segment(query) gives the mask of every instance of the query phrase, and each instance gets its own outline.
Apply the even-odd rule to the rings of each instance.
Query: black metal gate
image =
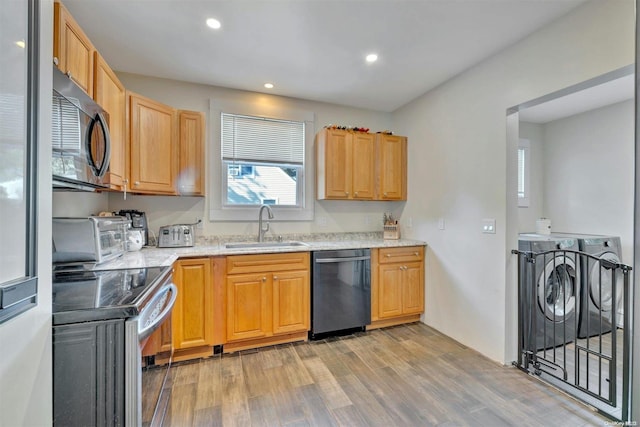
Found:
[[[632,291],[630,287],[630,275],[631,267],[608,259],[572,250],[555,250],[543,252],[535,252],[512,250],[518,257],[518,359],[514,364],[523,370],[538,377],[592,406],[602,413],[617,420],[624,421],[629,420],[630,396],[630,380],[629,373],[631,349],[632,325],[631,313]]]

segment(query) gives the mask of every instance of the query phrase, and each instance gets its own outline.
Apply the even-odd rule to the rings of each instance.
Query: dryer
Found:
[[[532,251],[535,255],[535,263],[529,263],[521,256],[520,272],[521,308],[530,313],[525,322],[525,335],[529,337],[530,350],[537,351],[559,346],[574,341],[577,335],[576,327],[580,301],[580,292],[579,261],[575,252],[579,250],[577,239],[569,237],[558,237],[551,235],[541,235],[532,233],[519,235],[519,251]],[[540,254],[549,251],[556,251],[546,254]]]
[[[586,256],[581,256],[581,282],[582,286],[581,307],[578,323],[578,338],[584,338],[611,332],[613,322],[613,305],[614,299],[613,284],[615,280],[615,294],[616,312],[621,313],[623,298],[623,280],[621,271],[616,271],[615,276],[611,270],[604,267],[603,263]],[[621,242],[619,237],[611,236],[599,236],[579,235],[578,241],[581,252],[615,263],[621,263]],[[621,325],[622,320],[621,316],[617,323]]]

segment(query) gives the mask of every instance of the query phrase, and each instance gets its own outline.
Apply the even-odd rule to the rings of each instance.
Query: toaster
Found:
[[[157,246],[160,248],[183,247],[190,247],[194,246],[194,230],[193,225],[179,224],[175,225],[169,225],[160,227]]]

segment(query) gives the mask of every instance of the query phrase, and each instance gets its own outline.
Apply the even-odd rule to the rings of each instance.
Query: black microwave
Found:
[[[54,66],[53,72],[52,119],[52,160],[53,186],[54,190],[69,190],[92,191],[109,188],[104,182],[104,177],[109,167],[110,153],[110,140],[107,120],[108,116],[107,112],[92,99],[73,81]]]

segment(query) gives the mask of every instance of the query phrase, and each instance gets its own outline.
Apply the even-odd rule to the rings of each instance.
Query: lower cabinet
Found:
[[[174,360],[180,361],[196,357],[208,356],[212,354],[212,347],[214,343],[214,294],[211,258],[178,259],[174,264],[173,280],[177,287],[178,292],[171,319],[172,339],[174,350]]]
[[[226,299],[226,341],[224,346],[225,352],[279,343],[306,340],[310,324],[310,274],[308,253],[288,253],[284,254],[252,255],[227,256]]]
[[[400,247],[378,249],[372,257],[372,323],[370,328],[380,327],[416,321],[424,311],[424,246]]]

